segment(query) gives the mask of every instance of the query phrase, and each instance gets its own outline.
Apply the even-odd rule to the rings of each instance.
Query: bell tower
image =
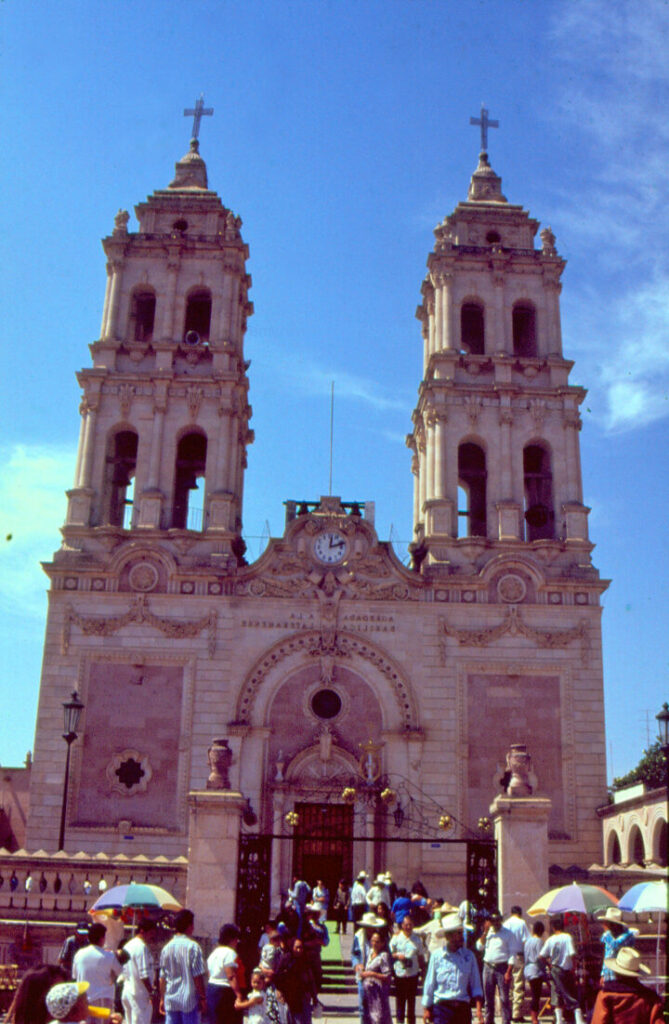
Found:
[[[186,541],[191,552],[226,569],[242,560],[244,547],[241,537],[243,485],[247,445],[254,438],[248,427],[251,412],[243,347],[247,319],[254,309],[247,296],[251,281],[245,267],[249,251],[241,236],[241,219],[233,214],[208,187],[206,164],[199,152],[198,132],[201,115],[211,113],[198,103],[195,119],[189,150],[177,164],[173,181],[136,207],[138,232],[129,231],[129,213],[119,210],[112,233],[102,243],[107,259],[107,282],[100,338],[91,345],[92,365],[77,375],[83,392],[80,437],[74,487],[70,492],[64,536],[70,562],[78,550],[95,559],[124,539],[157,540],[176,555]]]
[[[538,224],[521,206],[510,204],[483,148],[465,200],[435,228],[435,248],[429,255],[418,315],[424,341],[423,377],[407,443],[413,453],[414,493],[413,566],[430,575],[478,573],[494,557],[522,553],[558,574],[593,575],[587,528],[588,509],[583,504],[579,446],[580,406],[586,391],[568,382],[572,363],[563,357],[559,299],[564,261],[558,254],[550,226],[540,232],[541,248],[534,248]],[[489,121],[482,113],[482,143]]]

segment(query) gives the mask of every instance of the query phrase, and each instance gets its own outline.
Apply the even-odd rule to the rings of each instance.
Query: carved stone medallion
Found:
[[[506,603],[518,603],[522,601],[526,594],[526,585],[523,579],[519,576],[515,574],[506,574],[499,579],[497,586],[497,590],[500,600]]]
[[[128,576],[128,583],[132,590],[146,593],[155,589],[159,581],[159,573],[155,566],[149,562],[144,561],[136,564],[130,569]]]

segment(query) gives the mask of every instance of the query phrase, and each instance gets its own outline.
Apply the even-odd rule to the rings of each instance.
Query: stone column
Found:
[[[93,403],[86,399],[83,400],[86,406],[84,439],[81,460],[81,468],[78,486],[85,488],[90,488],[91,484],[93,458],[95,443],[95,429],[97,414],[97,402]]]
[[[437,416],[434,434],[435,456],[434,489],[434,497],[439,498],[444,498],[446,494],[445,485],[445,474],[446,470],[445,463],[446,456],[445,435],[445,416],[442,414]]]
[[[167,263],[167,283],[165,288],[162,321],[158,335],[161,341],[170,342],[174,339],[175,317],[175,305],[179,260],[176,252],[170,250]]]
[[[270,909],[272,914],[279,914],[281,907],[281,892],[285,885],[286,879],[290,885],[288,868],[284,856],[284,847],[292,845],[287,841],[275,838],[272,841],[271,864]],[[272,804],[272,812],[273,832],[275,836],[281,835],[283,831],[284,818],[286,811],[286,794],[284,788],[276,788],[274,794]]]
[[[195,933],[202,936],[216,936],[222,923],[235,920],[238,856],[241,815],[246,803],[241,793],[233,791],[199,790],[189,792],[189,839],[186,904],[195,914]]]
[[[459,325],[457,329],[454,319],[453,284],[453,272],[447,272],[442,275],[443,289],[443,326],[440,350],[451,349],[459,350],[460,346],[459,333]],[[456,329],[458,334],[456,339]]]
[[[164,496],[160,488],[160,476],[163,447],[163,436],[164,422],[167,405],[167,396],[168,386],[167,382],[156,383],[155,389],[148,469],[146,486],[139,497],[139,513],[137,526],[141,528],[160,528]]]
[[[111,280],[108,295],[108,305],[106,311],[106,321],[104,337],[115,340],[117,336],[117,331],[118,311],[120,299],[120,280],[123,263],[117,260],[111,260]]]
[[[530,758],[523,744],[513,744],[507,758],[506,787],[504,793],[496,798],[490,807],[497,847],[498,871],[498,904],[504,915],[508,914],[511,906],[518,903],[524,910],[548,889],[549,860],[548,855],[548,824],[552,803],[549,798],[535,795],[536,781],[532,772]]]
[[[437,275],[435,282],[435,330],[434,334],[432,352],[441,351],[444,347],[443,339],[444,329],[444,290],[442,286],[442,282],[441,275]]]

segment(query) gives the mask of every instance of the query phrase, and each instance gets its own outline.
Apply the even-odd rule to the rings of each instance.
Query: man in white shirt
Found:
[[[510,1024],[511,1014],[509,996],[509,984],[511,977],[513,958],[512,948],[513,936],[502,924],[502,916],[499,910],[494,910],[486,922],[481,936],[476,943],[476,948],[483,952],[483,986],[485,998],[485,1012],[486,1024],[494,1024],[495,1000],[495,990],[499,992],[502,1015],[502,1024]]]
[[[378,874],[366,895],[368,907],[371,912],[376,912],[379,903],[385,903],[388,908],[391,906],[389,893],[384,874]]]
[[[529,929],[522,916],[521,906],[513,905],[510,911],[510,915],[503,923],[503,927],[509,930],[514,938],[512,949],[514,956],[512,972],[512,1021],[517,1024],[523,1020],[523,1006],[525,990],[524,977],[524,944],[531,937]]]
[[[115,980],[121,972],[121,966],[114,952],[103,948],[106,930],[103,924],[95,923],[88,928],[89,945],[82,948],[75,954],[72,966],[72,978],[78,982],[88,982],[89,986],[87,992],[89,1004],[110,1009],[114,1009],[114,990]]]
[[[136,935],[127,942],[123,948],[123,981],[122,1000],[126,1024],[151,1024],[152,1012],[152,999],[154,975],[154,958],[146,941],[155,929],[155,923],[149,919],[143,919],[138,923]]]
[[[564,1019],[575,1020],[577,1024],[584,1024],[584,1018],[576,994],[576,984],[572,968],[575,949],[572,936],[564,930],[564,919],[562,915],[556,915],[550,919],[551,935],[542,947],[539,956],[542,961],[549,961],[552,985],[551,1000],[555,1006],[556,1024],[563,1024]]]
[[[359,873],[351,889],[350,902],[354,933],[361,918],[367,909],[365,881],[367,877],[367,873],[362,869]]]

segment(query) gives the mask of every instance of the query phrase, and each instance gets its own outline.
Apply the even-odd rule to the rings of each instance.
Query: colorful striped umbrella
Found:
[[[89,910],[90,914],[107,909],[117,909],[177,911],[182,909],[181,904],[167,891],[159,886],[147,883],[131,883],[120,885],[110,888],[100,896]]]
[[[552,889],[537,900],[529,909],[527,913],[532,916],[547,915],[570,912],[591,915],[610,907],[618,907],[618,900],[614,895],[603,888],[595,885],[572,882],[571,884]]]

